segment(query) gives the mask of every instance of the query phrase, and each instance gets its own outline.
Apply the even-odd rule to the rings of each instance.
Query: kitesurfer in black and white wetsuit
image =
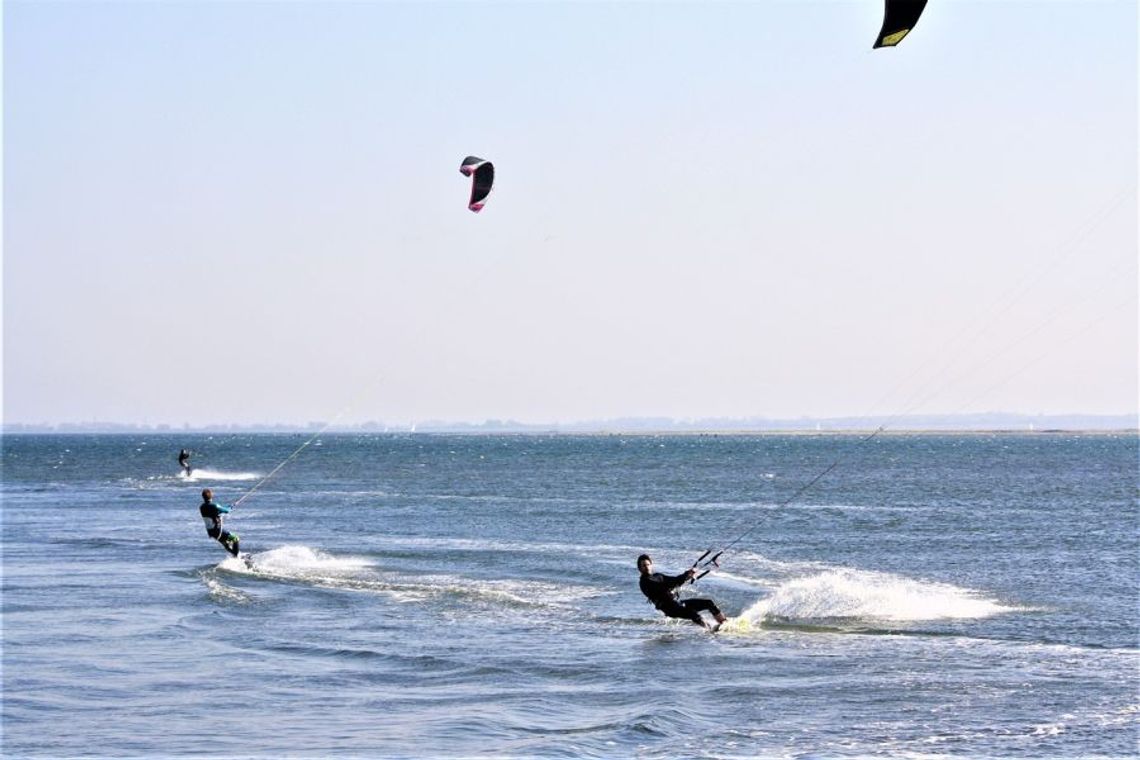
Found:
[[[239,536],[223,529],[223,515],[231,512],[231,506],[214,504],[212,491],[206,488],[202,493],[203,502],[200,506],[200,514],[205,523],[207,534],[218,541],[236,558],[239,554]]]
[[[677,599],[677,589],[695,576],[695,569],[690,569],[679,575],[671,576],[653,572],[652,560],[648,555],[643,554],[638,557],[637,563],[640,574],[639,587],[643,594],[653,603],[655,607],[669,617],[686,619],[715,632],[727,618],[711,600],[702,598],[692,598],[681,600]],[[701,615],[701,611],[706,611],[713,615],[717,625],[711,627]]]
[[[183,448],[180,452],[178,458],[178,462],[183,471],[184,475],[188,477],[191,475],[190,458],[190,452]]]

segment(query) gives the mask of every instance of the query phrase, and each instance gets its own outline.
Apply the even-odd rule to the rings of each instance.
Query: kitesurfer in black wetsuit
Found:
[[[231,512],[231,507],[226,505],[218,505],[213,502],[213,495],[211,489],[204,489],[202,493],[203,502],[200,506],[200,514],[205,523],[207,534],[218,541],[236,558],[239,554],[239,536],[223,529],[223,515]]]
[[[648,555],[643,554],[638,557],[637,563],[640,574],[639,587],[642,592],[656,608],[669,617],[685,619],[715,632],[727,618],[711,600],[702,598],[677,599],[677,589],[694,577],[696,571],[691,568],[680,575],[670,576],[653,572],[652,560]],[[716,626],[710,626],[701,615],[700,611],[708,611],[716,620]]]
[[[178,458],[178,462],[183,471],[186,476],[190,476],[191,472],[191,468],[189,463],[191,455],[189,451],[183,448],[180,452]]]

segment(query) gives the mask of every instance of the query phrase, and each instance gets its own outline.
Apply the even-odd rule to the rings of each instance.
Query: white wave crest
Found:
[[[912,580],[884,573],[844,569],[827,572],[786,582],[777,588],[771,596],[758,602],[740,616],[756,624],[766,619],[798,620],[857,619],[896,621],[912,621],[946,619],[974,619],[988,617],[1012,610],[991,599],[983,598],[976,592],[947,584]]]
[[[188,476],[184,473],[179,473],[178,478],[187,482],[212,481],[249,481],[254,480],[260,477],[258,473],[250,472],[230,472],[214,470],[203,468],[194,468]]]

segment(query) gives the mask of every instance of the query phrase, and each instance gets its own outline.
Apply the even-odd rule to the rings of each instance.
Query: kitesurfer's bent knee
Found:
[[[707,608],[699,604],[693,603],[706,603],[715,607],[709,600],[701,599],[687,599],[676,603],[659,607],[660,611],[668,617],[688,620],[703,627],[707,627],[707,624],[700,614],[700,610]]]
[[[234,556],[239,554],[240,539],[237,535],[225,530],[209,530],[208,535],[219,542],[226,550]]]
[[[236,557],[239,553],[239,537],[235,534],[233,534],[228,531],[222,531],[221,535],[216,538],[230,554]]]
[[[706,611],[719,621],[723,616],[721,611],[711,599],[701,598],[690,598],[681,601],[680,604],[691,611],[699,617],[699,612]]]

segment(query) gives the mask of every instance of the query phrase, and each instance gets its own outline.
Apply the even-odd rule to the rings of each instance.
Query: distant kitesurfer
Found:
[[[695,576],[696,570],[691,568],[680,575],[670,576],[653,572],[652,560],[648,555],[643,554],[638,557],[637,564],[640,574],[639,587],[642,592],[656,608],[669,617],[686,619],[715,632],[727,618],[711,599],[691,598],[681,600],[677,599],[677,589]],[[703,610],[713,615],[717,625],[712,626],[700,615]]]
[[[183,471],[183,474],[188,477],[191,473],[190,460],[190,452],[183,448],[178,455],[178,462]]]
[[[231,512],[231,507],[227,505],[219,505],[214,503],[211,489],[203,489],[202,494],[203,502],[200,506],[200,513],[206,525],[207,534],[218,541],[236,558],[239,554],[239,536],[223,530],[223,515]]]

